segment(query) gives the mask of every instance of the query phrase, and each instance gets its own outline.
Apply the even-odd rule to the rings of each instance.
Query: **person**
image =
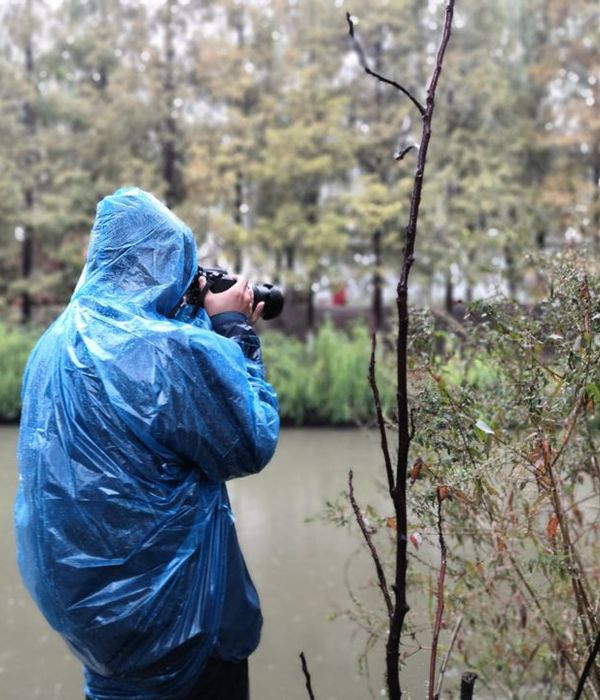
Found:
[[[18,456],[20,478],[15,511],[18,562],[24,582],[48,622],[59,632],[84,665],[85,693],[91,700],[248,698],[247,659],[259,642],[262,620],[258,597],[240,552],[225,481],[259,472],[271,458],[277,442],[279,426],[276,395],[265,379],[258,338],[251,327],[263,308],[252,311],[252,291],[242,277],[226,292],[206,295],[204,307],[196,314],[180,303],[198,268],[192,231],[152,195],[137,188],[125,188],[103,199],[98,205],[84,270],[68,306],[35,346],[24,374]]]

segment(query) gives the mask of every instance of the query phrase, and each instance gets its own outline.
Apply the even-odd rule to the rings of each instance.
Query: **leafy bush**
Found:
[[[422,459],[419,480],[411,487],[411,502],[427,541],[436,545],[437,488],[450,495],[442,510],[451,566],[446,585],[446,611],[449,619],[466,616],[456,643],[466,662],[505,696],[561,698],[572,695],[594,640],[598,594],[598,562],[597,511],[589,505],[597,501],[600,490],[597,445],[600,351],[600,281],[594,273],[586,274],[584,260],[557,258],[548,270],[540,265],[538,274],[547,278],[548,295],[533,307],[524,308],[506,298],[473,304],[461,337],[448,337],[447,350],[432,361],[430,353],[422,356],[427,380],[414,388],[417,430],[412,446],[414,459]],[[600,691],[600,672],[589,681],[596,694]]]
[[[30,330],[25,331],[0,324],[0,420],[9,421],[16,420],[19,416],[21,404],[20,395],[23,371],[28,357],[38,337],[38,333]]]
[[[442,642],[447,644],[452,626],[456,630],[452,665],[473,669],[496,697],[572,698],[598,633],[600,562],[598,502],[600,491],[600,278],[593,259],[557,256],[550,264],[541,262],[535,268],[548,293],[530,308],[504,298],[474,303],[464,323],[441,332],[426,314],[413,314],[410,361],[410,403],[414,412],[415,434],[410,446],[411,475],[408,484],[410,548],[409,599],[428,593],[436,606],[440,529],[447,545]],[[367,505],[370,535],[382,556],[388,582],[395,567],[395,521],[391,504],[377,514]],[[378,611],[358,607],[348,614],[374,637],[385,641],[388,627],[384,603]],[[404,631],[405,657],[428,644],[430,633],[419,614],[410,613]],[[348,500],[328,506],[326,516],[340,526],[355,527]],[[587,697],[600,697],[600,668],[594,666],[586,687]]]
[[[301,425],[346,425],[360,423],[371,423],[374,418],[374,404],[368,380],[370,353],[370,338],[366,328],[357,325],[347,332],[337,330],[330,324],[324,324],[316,334],[305,342],[274,332],[264,332],[262,344],[268,378],[275,388],[279,397],[281,418],[285,422]],[[394,381],[390,365],[384,352],[378,350],[377,361],[378,382],[384,410],[389,410],[394,399]]]

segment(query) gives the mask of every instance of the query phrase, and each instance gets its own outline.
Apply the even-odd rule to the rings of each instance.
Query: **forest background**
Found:
[[[347,38],[344,11],[356,12],[375,68],[401,78],[414,91],[422,90],[432,64],[441,18],[438,0],[380,0],[355,9],[343,0],[249,0],[137,2],[133,0],[3,0],[0,36],[0,163],[0,308],[7,321],[26,315],[43,322],[67,301],[81,270],[97,200],[121,185],[136,184],[161,196],[196,232],[202,261],[250,271],[257,279],[278,280],[308,306],[316,293],[347,286],[352,304],[370,307],[375,262],[393,283],[402,244],[401,227],[412,177],[411,155],[398,162],[393,155],[414,144],[421,124],[392,90],[364,76]],[[586,245],[593,251],[599,244],[600,113],[598,109],[598,24],[594,3],[539,0],[463,1],[457,8],[452,49],[444,69],[423,204],[412,297],[417,305],[446,308],[500,291],[525,301],[535,299],[537,276],[530,254]]]
[[[0,418],[17,419],[21,372],[33,342],[69,299],[82,268],[97,201],[120,186],[136,184],[164,199],[195,231],[201,260],[284,286],[287,316],[261,325],[269,375],[280,395],[283,418],[299,424],[373,422],[373,407],[366,375],[369,358],[368,327],[390,328],[414,166],[414,149],[421,130],[418,114],[397,92],[365,76],[348,40],[345,11],[353,12],[371,64],[422,99],[439,38],[444,3],[437,0],[378,0],[354,6],[346,0],[4,0],[0,4]],[[410,585],[435,592],[429,552],[436,552],[442,501],[452,560],[447,570],[445,626],[453,625],[455,649],[499,697],[567,697],[575,688],[598,631],[598,550],[600,471],[596,446],[600,320],[598,266],[600,243],[600,20],[596,3],[579,0],[463,0],[457,4],[452,39],[439,86],[411,283],[411,400],[418,428],[411,449],[412,566]],[[348,613],[375,644],[386,637],[386,617],[358,605]],[[377,358],[385,416],[393,426],[394,373],[383,344]],[[382,553],[390,543],[390,514],[366,508],[364,514]],[[427,645],[431,624],[420,630],[409,620],[403,661]],[[327,518],[352,528],[348,499],[327,505]],[[360,321],[345,332],[318,323],[329,314],[336,322]],[[586,693],[600,698],[600,672],[597,667]],[[346,300],[344,315],[330,303],[339,291]]]
[[[385,322],[385,307],[393,300],[412,175],[411,154],[396,160],[418,138],[420,122],[389,87],[365,77],[346,34],[344,11],[359,13],[357,29],[368,38],[367,51],[375,69],[401,78],[413,93],[423,89],[433,61],[441,18],[439,0],[380,0],[355,8],[343,0],[147,0],[2,0],[0,38],[0,315],[8,327],[24,320],[37,329],[25,340],[14,332],[5,342],[2,400],[4,418],[17,415],[19,372],[33,338],[67,303],[82,268],[97,201],[120,185],[136,184],[161,197],[195,230],[201,261],[283,284],[288,302],[284,319],[271,325],[297,335],[314,326],[321,307],[341,293],[350,310],[340,318],[361,316],[380,328]],[[444,68],[421,216],[419,246],[411,282],[411,303],[459,317],[472,299],[502,293],[532,304],[540,293],[537,253],[548,258],[567,248],[599,247],[600,114],[598,108],[598,14],[593,2],[553,0],[464,1],[457,7],[452,48]],[[274,368],[291,395],[282,403],[295,423],[309,420],[301,393],[307,378]],[[317,415],[313,422],[367,419],[368,389],[355,409]],[[301,356],[305,350],[280,338],[281,356]],[[363,360],[350,361],[346,384]]]

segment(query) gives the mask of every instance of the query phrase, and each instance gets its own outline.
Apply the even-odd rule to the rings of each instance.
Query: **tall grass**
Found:
[[[370,356],[370,339],[367,329],[358,325],[347,331],[335,330],[331,324],[324,324],[317,333],[305,342],[274,332],[262,333],[262,344],[268,378],[275,388],[279,398],[282,421],[298,425],[346,425],[372,423],[374,418],[373,400],[368,381],[368,372]],[[380,352],[378,362],[378,382],[384,407],[388,411],[394,399],[394,384],[392,368]]]
[[[21,406],[20,396],[23,371],[28,357],[39,336],[39,332],[10,327],[0,322],[0,421],[12,421],[18,419]]]

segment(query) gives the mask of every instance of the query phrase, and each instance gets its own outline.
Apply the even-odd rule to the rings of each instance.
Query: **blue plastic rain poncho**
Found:
[[[221,328],[214,327],[203,309],[194,319],[184,308],[174,319],[169,318],[193,278],[197,264],[193,233],[152,195],[130,187],[100,201],[83,276],[67,308],[41,338],[28,362],[23,385],[23,408],[18,452],[20,479],[15,515],[19,567],[26,585],[50,624],[58,630],[85,665],[86,691],[93,698],[181,698],[195,681],[210,654],[231,662],[245,659],[257,646],[262,622],[257,598],[240,553],[224,481],[261,470],[275,449],[279,426],[276,397],[264,378],[257,339],[241,314],[226,314]]]

